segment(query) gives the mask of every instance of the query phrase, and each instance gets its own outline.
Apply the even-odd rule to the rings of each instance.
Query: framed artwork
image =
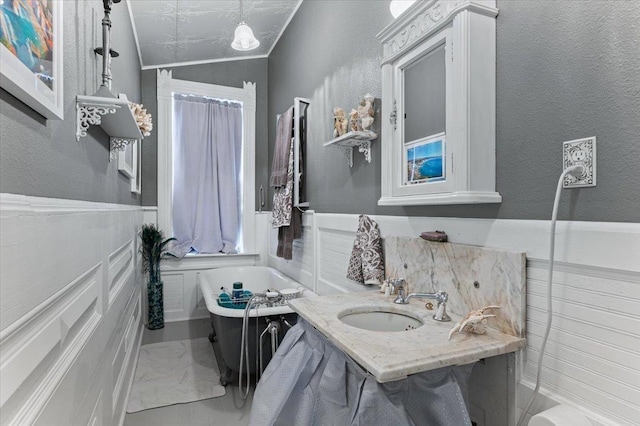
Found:
[[[409,144],[405,148],[405,185],[421,183],[437,182],[445,180],[445,136],[443,134],[433,137]]]
[[[118,170],[130,178],[135,176],[135,165],[137,146],[137,141],[134,141],[126,145],[124,149],[118,151]]]
[[[142,144],[140,140],[135,142],[136,147],[135,152],[135,157],[134,159],[136,171],[133,178],[130,179],[131,187],[131,192],[138,194],[141,194],[141,172],[142,168],[141,164],[142,150]]]
[[[0,0],[0,86],[30,107],[48,119],[63,119],[63,49],[62,0]]]
[[[141,193],[140,188],[141,158],[141,141],[135,139],[133,142],[127,145],[124,150],[118,152],[118,170],[129,178],[131,185],[131,192],[139,194]]]

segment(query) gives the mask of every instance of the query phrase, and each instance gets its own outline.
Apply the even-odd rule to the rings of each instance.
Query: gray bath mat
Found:
[[[148,409],[222,396],[225,394],[225,388],[219,384],[219,372],[212,347],[207,338],[157,343],[141,346],[140,353],[127,409],[128,414]]]

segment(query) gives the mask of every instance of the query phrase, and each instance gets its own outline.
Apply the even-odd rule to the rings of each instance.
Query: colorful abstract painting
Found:
[[[0,0],[0,43],[4,46],[41,81],[51,89],[54,81],[53,65],[54,31],[53,6],[51,0]]]

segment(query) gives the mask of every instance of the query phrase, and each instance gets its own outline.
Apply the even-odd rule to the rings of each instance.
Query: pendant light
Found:
[[[389,7],[390,7],[390,11],[393,17],[396,18],[402,14],[405,11],[416,1],[414,0],[392,0]]]
[[[231,47],[236,50],[243,51],[247,51],[252,50],[258,47],[260,43],[255,37],[250,27],[244,22],[243,17],[243,13],[242,0],[240,0],[240,21],[238,25],[235,30],[234,39],[231,44]]]

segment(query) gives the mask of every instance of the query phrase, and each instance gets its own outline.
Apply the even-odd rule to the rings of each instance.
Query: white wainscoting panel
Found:
[[[103,424],[102,411],[102,392],[100,392],[97,397],[93,406],[93,408],[89,417],[89,421],[87,423],[88,426],[100,426]]]
[[[269,242],[268,265],[279,270],[315,292],[315,246],[314,242],[316,237],[314,223],[314,214],[310,211],[303,214],[302,226],[303,226],[301,239],[294,240],[293,245],[293,258],[290,260],[285,260],[276,256],[278,241],[278,228],[273,228],[270,226],[271,220],[271,215],[268,215],[269,219],[268,230],[269,234]]]
[[[598,425],[636,425],[640,414],[640,319],[640,223],[603,223],[558,221],[556,235],[556,255],[553,298],[554,318],[544,366],[541,394],[528,416],[562,402],[576,407]],[[509,406],[501,418],[509,425],[514,424],[533,387],[538,355],[546,319],[546,278],[549,253],[550,222],[543,221],[378,216],[370,216],[379,224],[382,236],[419,236],[421,232],[438,229],[446,231],[451,242],[497,248],[527,251],[527,348],[516,356],[517,374],[507,374],[490,366],[492,374],[482,373],[482,377],[489,378],[496,374],[520,380],[507,385],[516,393],[517,407]],[[269,263],[290,276],[303,271],[315,271],[312,280],[317,294],[362,291],[367,288],[346,279],[346,270],[358,222],[358,215],[316,213],[308,223],[312,228],[313,240],[301,239],[294,248],[294,260],[289,262],[273,261],[274,233],[270,232],[271,248]],[[307,252],[314,252],[314,265],[302,264],[301,259]],[[491,416],[494,420],[501,416],[493,406]],[[476,384],[476,388],[492,388],[489,384]],[[480,414],[486,408],[475,406],[474,410]]]
[[[124,317],[128,319],[125,331],[122,335],[112,362],[112,367],[111,371],[112,375],[112,415],[116,417],[118,408],[126,408],[126,401],[124,401],[124,407],[118,407],[118,403],[122,401],[122,394],[125,389],[125,385],[128,384],[127,376],[133,373],[131,367],[137,360],[137,347],[135,347],[136,336],[141,323],[140,310],[140,303],[138,298],[131,298],[126,309],[127,313]],[[135,358],[132,356],[135,352]]]
[[[173,312],[180,314],[185,311],[184,283],[185,283],[184,273],[179,272],[177,273],[171,272],[173,273],[166,273],[162,274],[163,287],[164,307],[165,316],[168,321],[171,321]]]
[[[157,226],[157,216],[158,210],[157,206],[142,206],[143,216],[143,223],[148,224],[156,224]]]
[[[109,256],[109,305],[110,305],[129,280],[134,271],[135,253],[135,243],[137,236],[135,236]]]
[[[256,238],[255,239],[255,252],[260,257],[256,259],[256,265],[261,266],[268,266],[270,243],[269,233],[271,228],[270,221],[271,215],[269,211],[264,211],[262,212],[256,212],[255,217],[255,224],[256,228],[255,231]]]
[[[222,255],[209,255],[187,256],[182,259],[165,258],[161,266],[163,286],[165,321],[169,322],[208,318],[209,314],[197,283],[197,274],[201,271],[223,267],[252,266],[258,262],[260,256],[256,254]]]
[[[141,337],[140,318],[140,260],[138,255],[136,234],[142,223],[142,212],[139,206],[132,206],[42,198],[0,193],[0,409],[2,413],[0,424],[112,424],[120,422],[128,389],[118,394],[119,401],[113,402],[111,342],[120,341],[126,334],[129,352],[122,361],[129,367],[135,362],[133,355]],[[122,377],[123,383],[128,383],[129,369]],[[118,403],[121,411],[109,409]]]
[[[602,424],[635,424],[640,415],[640,320],[640,273],[634,271],[561,263],[555,266],[553,286],[553,321],[543,365],[542,381],[545,394],[553,399],[555,395],[577,404],[595,420]],[[537,363],[546,323],[547,262],[532,260],[527,270],[528,281],[527,340],[523,385],[533,386],[537,371]],[[632,257],[635,253],[629,251],[628,256]]]
[[[94,330],[101,315],[98,311],[98,289],[102,277],[100,264],[88,271],[75,281],[64,288],[57,294],[37,307],[21,319],[2,331],[1,337],[2,349],[0,368],[1,384],[0,403],[2,407],[20,387],[25,388],[25,382],[37,367],[51,371],[65,367],[56,364],[70,361],[62,358],[64,344],[70,331],[74,329],[77,340],[78,328],[91,328],[81,335],[85,339]],[[85,342],[79,342],[75,347],[82,346]],[[82,322],[78,323],[81,317],[84,317]],[[41,364],[46,361],[46,368]],[[43,402],[33,400],[34,403]]]

